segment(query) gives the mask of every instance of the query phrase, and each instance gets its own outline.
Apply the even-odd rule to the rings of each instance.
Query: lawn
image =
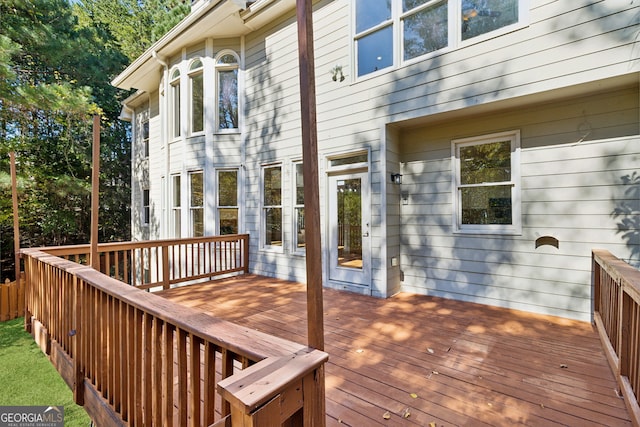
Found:
[[[0,406],[64,406],[65,416],[65,426],[90,426],[90,419],[82,408],[74,403],[72,393],[50,362],[23,327],[24,319],[19,318],[14,320],[0,323]]]

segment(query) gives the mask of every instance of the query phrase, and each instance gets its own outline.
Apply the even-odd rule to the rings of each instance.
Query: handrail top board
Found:
[[[305,376],[325,363],[329,358],[328,354],[322,351],[309,348],[287,356],[268,358],[235,374],[231,377],[221,380],[218,384],[218,390],[222,397],[232,403],[237,403],[244,407],[245,413],[250,413],[265,403],[275,395],[281,392],[294,381]]]
[[[193,237],[185,239],[167,239],[139,241],[119,242],[102,243],[98,244],[98,248],[99,252],[124,250],[134,248],[142,248],[178,245],[212,242],[230,242],[248,238],[249,234],[233,234],[235,235],[209,236]],[[81,244],[79,245],[68,245],[37,248],[31,248],[21,249],[21,254],[31,250],[40,250],[51,254],[60,255],[90,254],[90,244]]]

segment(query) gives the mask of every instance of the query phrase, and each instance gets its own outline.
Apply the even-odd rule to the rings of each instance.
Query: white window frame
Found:
[[[215,73],[215,119],[216,133],[238,133],[240,130],[240,111],[241,113],[240,80],[241,76],[240,69],[240,59],[238,54],[234,51],[230,49],[223,49],[215,57],[214,61]],[[219,116],[220,92],[221,86],[219,76],[221,71],[230,71],[233,70],[237,70],[236,78],[237,78],[236,86],[237,94],[237,127],[233,128],[221,128]],[[218,64],[218,60],[227,55],[233,55],[236,61],[234,64]]]
[[[181,101],[181,91],[180,86],[181,74],[179,68],[175,67],[170,72],[169,92],[170,100],[169,104],[170,130],[170,135],[172,140],[180,138],[182,134]]]
[[[518,21],[514,23],[463,41],[461,32],[462,26],[462,0],[433,0],[406,12],[402,12],[402,0],[391,0],[391,18],[356,34],[356,1],[351,2],[352,50],[353,75],[355,80],[365,79],[391,71],[399,67],[422,61],[431,57],[437,56],[449,51],[488,40],[525,27],[529,25],[530,15],[530,0],[518,0]],[[442,2],[447,2],[448,18],[448,46],[438,50],[404,60],[404,23],[407,18],[419,12]],[[388,26],[392,26],[393,61],[391,65],[375,71],[358,76],[358,63],[357,40]]]
[[[291,184],[292,192],[291,201],[292,209],[291,207],[292,241],[292,248],[291,253],[299,255],[304,255],[306,252],[306,246],[299,246],[298,235],[299,235],[297,215],[297,210],[305,208],[304,202],[301,204],[297,203],[297,194],[298,186],[297,177],[298,179],[297,168],[298,164],[304,168],[302,160],[294,160],[291,165]]]
[[[453,223],[454,233],[484,234],[503,234],[520,235],[522,231],[521,204],[521,175],[520,152],[520,130],[514,130],[473,137],[451,140],[452,181]],[[510,180],[501,184],[511,185],[511,204],[512,224],[462,224],[462,213],[461,190],[464,186],[461,185],[460,148],[469,146],[486,144],[510,139],[511,145],[511,175]]]
[[[284,232],[283,228],[284,220],[283,191],[284,179],[284,168],[282,163],[274,163],[261,166],[261,182],[260,186],[261,192],[260,203],[261,207],[260,222],[260,246],[262,250],[278,252],[280,253],[284,252]],[[265,170],[279,167],[280,171],[280,204],[276,205],[265,205]],[[267,209],[280,209],[281,221],[280,227],[281,233],[281,241],[280,245],[267,244],[266,239],[266,231]]]
[[[135,130],[137,151],[136,156],[143,159],[148,159],[149,155],[149,134],[150,130],[149,125],[149,114],[148,109],[146,109],[137,115]]]
[[[150,225],[150,216],[151,212],[150,205],[151,207],[150,200],[150,190],[147,186],[142,189],[142,225],[146,227]]]
[[[205,130],[205,116],[204,77],[204,63],[202,58],[195,58],[190,62],[188,75],[189,81],[189,130],[191,135],[197,135],[204,134]],[[194,78],[199,76],[201,80],[201,100],[202,118],[201,116],[202,124],[202,129],[198,130],[194,130],[194,121],[195,117],[194,110],[194,91],[193,86]],[[197,62],[200,62],[199,66],[196,66]]]
[[[181,182],[182,184],[181,174],[178,173],[170,175],[170,186],[171,190],[170,199],[171,206],[170,207],[171,216],[169,222],[172,238],[181,238],[182,234],[182,202],[181,198],[182,194]]]
[[[205,217],[204,212],[206,192],[204,177],[204,172],[201,170],[194,170],[188,172],[188,187],[189,195],[188,199],[189,205],[189,233],[190,237],[199,237],[205,235]],[[200,175],[202,184],[202,205],[193,205],[193,177],[196,175]],[[196,235],[195,230],[195,216],[196,212],[200,212],[202,215],[202,235]]]
[[[216,184],[217,188],[216,195],[216,233],[221,236],[221,229],[220,225],[221,217],[221,210],[228,209],[237,209],[237,232],[240,233],[241,218],[240,217],[240,208],[239,204],[240,200],[240,168],[224,168],[216,170]],[[220,173],[224,173],[227,172],[236,172],[236,205],[220,205]]]

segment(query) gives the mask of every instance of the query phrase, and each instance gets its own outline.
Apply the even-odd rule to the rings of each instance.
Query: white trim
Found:
[[[214,232],[217,236],[221,234],[220,227],[220,222],[221,218],[220,213],[220,209],[237,209],[237,233],[241,233],[241,227],[242,221],[240,205],[241,200],[240,197],[240,178],[240,167],[225,167],[214,168],[215,182],[215,195],[214,206],[215,214],[214,212],[215,221]],[[220,205],[220,181],[219,174],[222,172],[236,172],[236,205]]]
[[[187,194],[188,224],[189,237],[196,237],[194,230],[194,212],[198,210],[202,211],[203,231],[202,229],[203,235],[206,235],[206,217],[205,213],[206,199],[206,192],[204,172],[201,168],[187,171]],[[202,189],[202,205],[198,206],[192,205],[192,180],[194,175],[199,174],[201,175]]]
[[[452,224],[454,233],[473,234],[501,234],[520,235],[522,231],[521,204],[521,178],[520,171],[521,167],[520,158],[521,147],[519,130],[514,130],[473,137],[451,140],[452,187]],[[485,225],[479,225],[461,224],[462,216],[462,208],[460,200],[460,147],[484,144],[506,139],[511,141],[511,174],[510,181],[505,185],[511,185],[511,206],[512,224],[508,225],[497,224]],[[489,183],[480,185],[493,185],[494,184]]]
[[[241,62],[239,54],[231,49],[223,49],[218,52],[214,58],[214,77],[215,81],[214,108],[215,121],[214,133],[221,134],[234,133],[232,134],[240,133],[240,122],[241,102],[240,81],[241,75],[240,71],[241,67]],[[237,128],[220,128],[219,115],[219,98],[220,90],[219,71],[232,71],[236,69],[237,109]],[[218,64],[218,60],[226,55],[233,55],[236,61],[235,64]]]
[[[300,206],[304,210],[305,204],[297,204],[297,165],[301,165],[304,169],[303,160],[300,158],[291,161],[291,175],[290,179],[291,185],[291,197],[290,202],[291,222],[291,254],[300,256],[304,256],[306,253],[306,248],[298,248],[298,230],[296,213],[296,209]]]
[[[203,58],[199,57],[195,57],[190,60],[187,67],[188,71],[187,77],[188,79],[188,107],[187,111],[188,121],[188,128],[189,136],[196,136],[204,134],[206,126],[205,121],[206,121],[205,106],[205,76],[204,69],[205,63]],[[193,118],[194,120],[193,107],[193,83],[194,77],[200,75],[202,80],[201,96],[202,98],[202,129],[198,131],[193,131]],[[195,61],[200,61],[200,67],[192,70],[191,68]]]
[[[283,192],[284,176],[284,167],[282,162],[274,162],[276,163],[263,164],[260,168],[260,224],[259,228],[260,236],[260,251],[271,252],[284,253],[285,244],[284,239],[285,234],[283,229],[284,217]],[[279,208],[281,213],[281,222],[280,226],[281,234],[281,245],[270,245],[266,244],[266,211],[267,207],[264,203],[265,199],[265,178],[264,173],[267,168],[280,168],[280,186],[281,196],[279,205],[267,205],[274,208]]]
[[[169,118],[168,123],[169,131],[168,140],[172,141],[180,139],[182,135],[182,102],[181,98],[182,96],[181,83],[182,73],[179,66],[177,65],[170,69],[168,74],[169,76],[168,87],[169,91],[168,96],[168,104],[167,117]],[[178,76],[176,77],[172,77],[177,70]],[[176,119],[178,120],[177,129],[176,128]],[[178,107],[178,111],[176,111],[176,106]]]
[[[356,1],[352,2],[350,25],[350,37],[353,73],[352,81],[360,81],[392,71],[408,65],[441,55],[445,53],[498,37],[529,26],[530,16],[530,0],[518,0],[518,21],[509,25],[463,41],[461,31],[462,12],[461,0],[433,0],[420,5],[408,12],[402,12],[402,0],[391,0],[391,18],[357,33],[356,23],[357,11]],[[448,45],[438,50],[427,53],[404,61],[404,26],[405,18],[413,15],[444,1],[447,1],[448,31]],[[358,53],[357,42],[364,37],[382,29],[392,25],[392,44],[393,48],[391,65],[375,71],[360,75],[358,69]]]

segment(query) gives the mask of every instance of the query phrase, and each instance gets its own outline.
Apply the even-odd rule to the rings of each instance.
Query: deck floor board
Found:
[[[616,394],[617,386],[593,326],[589,323],[464,302],[403,293],[388,299],[381,299],[329,289],[324,289],[325,350],[330,355],[326,370],[327,426],[421,425],[454,426],[512,425],[631,426],[624,402]],[[224,319],[302,344],[306,342],[306,298],[304,285],[255,275],[245,275],[163,291],[159,295]],[[408,407],[411,416],[402,417]],[[388,411],[391,419],[382,417]]]

